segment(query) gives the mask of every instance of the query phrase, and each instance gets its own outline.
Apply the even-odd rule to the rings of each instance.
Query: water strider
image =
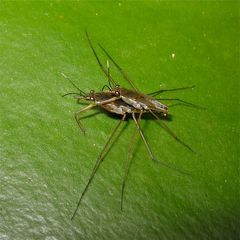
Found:
[[[114,136],[122,123],[125,119],[128,114],[131,114],[134,121],[142,139],[146,147],[151,158],[154,159],[151,149],[139,125],[140,120],[142,115],[141,111],[129,105],[120,99],[116,99],[115,93],[109,92],[97,92],[91,91],[87,94],[78,88],[75,84],[71,82],[74,86],[78,89],[79,93],[75,93],[71,92],[62,96],[64,97],[71,94],[75,94],[74,98],[79,102],[82,100],[90,101],[91,103],[87,106],[79,111],[75,114],[75,118],[81,130],[85,133],[85,129],[80,122],[80,114],[86,111],[98,106],[104,109],[109,112],[117,114],[121,116],[121,119],[113,130],[109,138],[98,156],[95,164],[89,179],[79,199],[77,206],[71,219],[73,219],[89,186],[94,177],[96,172],[108,151],[110,145]],[[121,207],[122,209],[123,196],[125,184],[129,168],[126,169],[124,180],[122,184],[121,201]],[[188,174],[187,173],[177,168],[172,165],[162,162],[157,162],[164,166],[178,171],[184,174]],[[136,114],[139,114],[137,118]],[[130,154],[130,150],[128,154]]]
[[[101,107],[107,111],[113,113],[118,114],[121,116],[121,120],[119,121],[113,130],[103,148],[99,154],[96,161],[91,173],[90,177],[83,191],[82,192],[77,205],[73,214],[71,218],[71,220],[73,220],[75,216],[83,198],[98,169],[109,149],[109,147],[114,137],[120,126],[125,119],[127,114],[133,113],[134,109],[121,100],[116,100],[116,98],[114,94],[110,92],[97,92],[92,91],[88,94],[86,94],[80,90],[80,94],[76,95],[75,96],[78,102],[82,100],[90,101],[93,103],[91,103],[86,107],[82,109],[75,114],[75,118],[80,128],[84,133],[85,131],[81,123],[80,122],[79,116],[81,113],[90,109],[97,106]],[[74,93],[70,93],[68,94],[63,95],[65,96],[71,94],[76,94]]]
[[[194,107],[198,107],[198,106],[180,99],[174,99],[170,98],[166,99],[156,99],[151,96],[156,96],[160,93],[168,91],[175,91],[180,90],[191,89],[195,86],[181,88],[162,90],[157,91],[147,94],[141,93],[136,87],[130,79],[125,72],[116,62],[106,50],[99,44],[100,47],[110,60],[116,67],[122,75],[125,80],[132,86],[133,90],[124,88],[117,84],[110,74],[109,65],[105,68],[101,62],[95,50],[87,32],[85,31],[88,42],[91,49],[101,69],[108,78],[108,86],[109,91],[115,94],[115,96],[122,100],[128,104],[139,110],[141,114],[145,113],[149,113],[158,120],[158,124],[167,132],[178,142],[192,152],[194,152],[192,148],[176,136],[164,122],[160,121],[159,114],[166,118],[168,115],[168,107],[164,104],[159,101],[162,100],[174,100]]]
[[[72,84],[78,89],[79,93],[68,93],[63,96],[74,94],[78,102],[82,100],[91,101],[91,103],[86,107],[82,109],[75,114],[75,118],[81,130],[85,133],[85,129],[80,122],[80,114],[97,106],[101,107],[107,111],[120,115],[121,119],[116,125],[106,143],[98,156],[90,177],[80,197],[76,208],[71,218],[72,220],[75,216],[83,198],[99,167],[107,153],[115,135],[123,121],[127,118],[125,117],[130,114],[135,122],[136,128],[140,135],[146,147],[148,153],[151,159],[167,167],[178,171],[184,174],[189,174],[172,165],[156,160],[148,143],[140,127],[140,121],[143,114],[148,113],[152,114],[157,120],[161,120],[158,114],[161,114],[162,117],[167,117],[168,113],[168,107],[152,96],[156,96],[160,93],[166,91],[172,91],[186,89],[191,87],[163,90],[156,91],[147,95],[139,92],[132,82],[125,73],[106,51],[103,47],[100,46],[121,73],[126,80],[130,83],[134,90],[123,88],[116,84],[113,78],[111,77],[109,65],[105,68],[100,61],[86,32],[87,38],[90,46],[97,60],[100,67],[107,77],[108,79],[108,85],[107,86],[109,90],[105,91],[97,92],[92,91],[87,94],[81,90],[73,83]],[[122,183],[121,200],[121,208],[122,210],[124,189],[131,163],[128,158],[126,165],[124,178]],[[193,151],[189,146],[182,141],[162,122],[158,121],[161,127],[162,127],[173,137],[179,142],[190,150]],[[135,131],[131,139],[131,144],[130,144],[127,157],[130,158],[133,148],[136,132]],[[191,105],[191,104],[180,99],[168,99],[171,100],[176,100]]]

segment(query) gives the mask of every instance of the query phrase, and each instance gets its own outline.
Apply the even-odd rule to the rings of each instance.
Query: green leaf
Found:
[[[0,70],[1,92],[0,112],[1,116],[0,181],[0,239],[7,239],[237,239],[239,232],[238,220],[240,216],[239,205],[239,13],[239,3],[235,1],[160,1],[122,2],[109,1],[103,2],[31,1],[7,2],[0,2]],[[181,105],[170,107],[171,120],[165,122],[179,138],[191,146],[197,153],[192,153],[177,142],[151,119],[145,117],[141,122],[141,126],[157,159],[174,165],[190,172],[192,176],[187,176],[152,162],[140,137],[134,144],[133,161],[125,190],[123,212],[120,208],[121,186],[132,133],[135,129],[134,122],[130,119],[126,121],[119,136],[110,149],[85,196],[74,220],[70,220],[79,198],[86,184],[98,155],[106,142],[112,130],[119,120],[97,108],[84,114],[82,121],[87,131],[85,137],[80,131],[74,119],[74,113],[82,108],[71,96],[62,99],[61,95],[76,89],[62,76],[62,72],[84,91],[100,90],[107,80],[100,70],[89,47],[84,32],[86,27],[101,59],[106,64],[107,59],[97,44],[101,43],[111,54],[142,92],[146,93],[158,90],[197,85],[193,90],[166,92],[160,96],[167,98],[179,98],[206,108],[202,110]],[[126,82],[111,64],[111,72],[119,84],[128,87]],[[170,105],[174,102],[164,101]]]

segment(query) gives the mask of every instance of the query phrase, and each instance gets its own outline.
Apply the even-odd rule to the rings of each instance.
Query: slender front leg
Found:
[[[109,99],[108,99],[104,101],[96,102],[96,105],[102,105],[110,103],[120,99],[120,97],[114,97]]]
[[[91,104],[86,107],[75,113],[75,118],[78,125],[80,129],[84,134],[85,136],[85,129],[81,123],[80,122],[79,115],[83,112],[88,110],[96,106],[96,104]]]

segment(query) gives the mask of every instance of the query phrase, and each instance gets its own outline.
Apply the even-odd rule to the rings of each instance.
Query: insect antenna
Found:
[[[98,44],[99,46],[107,56],[109,58],[119,71],[125,80],[137,91],[139,90],[137,88],[132,81],[127,75],[125,72],[116,62],[106,50],[101,44]]]
[[[68,79],[71,84],[78,90],[79,90],[80,95],[82,96],[86,96],[87,94],[83,91],[75,84],[74,85],[74,81],[73,83],[70,79]]]
[[[76,214],[84,196],[90,185],[99,167],[102,162],[108,151],[109,150],[107,150],[115,134],[119,128],[121,124],[125,119],[126,115],[123,115],[122,119],[121,119],[115,127],[107,141],[99,155],[97,159],[91,174],[89,179],[80,197],[76,208],[71,218],[71,220],[73,220]]]
[[[111,76],[111,75],[108,74],[108,72],[103,65],[100,60],[98,56],[89,37],[87,30],[85,30],[85,32],[90,48],[91,48],[94,55],[98,63],[98,64],[103,72],[108,78],[108,81],[114,85],[114,86],[117,85]]]
[[[87,94],[83,91],[70,79],[68,78],[70,77],[68,77],[63,73],[60,74],[71,83],[79,92],[79,93],[77,93],[78,95],[80,93],[81,97],[82,96],[86,96]],[[75,94],[75,93],[68,93],[71,94]]]
[[[68,92],[70,93],[67,93],[61,96],[64,97],[68,95],[79,95],[79,93],[72,92]]]
[[[171,91],[177,91],[182,90],[191,89],[195,88],[195,85],[191,86],[179,88],[169,89],[164,89],[149,93],[146,95],[150,95],[154,97],[161,93]]]

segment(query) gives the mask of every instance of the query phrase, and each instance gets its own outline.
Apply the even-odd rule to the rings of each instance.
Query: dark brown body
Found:
[[[126,89],[118,86],[112,89],[111,92],[114,92],[116,96],[120,97],[121,99],[129,105],[133,106],[136,109],[146,112],[150,110],[157,112],[160,112],[164,114],[164,116],[167,116],[168,114],[168,107],[160,102],[156,100],[150,96],[144,94],[140,92],[133,90]]]
[[[83,99],[93,102],[95,106],[99,106],[104,109],[112,113],[118,114],[121,115],[130,114],[134,112],[140,112],[132,106],[128,104],[118,97],[116,97],[115,93],[109,91],[103,92],[97,92],[91,91],[90,93],[83,98],[82,96],[78,96],[76,97],[78,100]]]

